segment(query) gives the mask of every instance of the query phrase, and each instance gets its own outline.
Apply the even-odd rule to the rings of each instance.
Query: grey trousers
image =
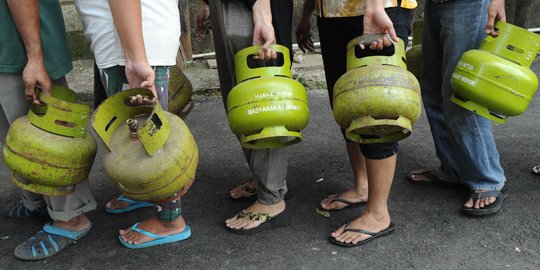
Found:
[[[209,1],[213,37],[222,96],[225,107],[228,94],[235,84],[235,69],[234,56],[236,52],[244,48],[252,45],[253,27],[252,11],[246,5],[241,2],[224,2],[216,0],[217,1]],[[286,179],[287,173],[287,148],[252,150],[243,148],[243,152],[251,170],[256,177],[259,183],[257,194],[258,201],[263,204],[274,204],[282,200],[284,195],[287,191]]]
[[[53,220],[67,221],[82,214],[90,211],[96,209],[96,202],[93,197],[87,179],[77,185],[74,193],[63,196],[46,196],[23,190],[21,195],[24,206],[30,210],[34,210],[42,207],[46,207],[50,216]],[[2,149],[10,124],[18,118],[27,114],[31,103],[30,101],[25,99],[24,92],[24,85],[20,74],[10,74],[0,73],[0,109],[0,146]],[[55,84],[67,86],[66,79],[64,77],[52,82]]]

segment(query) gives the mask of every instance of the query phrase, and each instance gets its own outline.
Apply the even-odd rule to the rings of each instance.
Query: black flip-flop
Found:
[[[424,169],[420,170],[414,171],[408,174],[407,179],[408,182],[418,185],[424,185],[439,186],[456,189],[463,190],[471,190],[466,184],[458,182],[452,182],[443,180],[440,175],[435,171],[438,169]],[[425,178],[430,180],[424,180],[420,181],[414,180],[410,177],[414,174],[415,175],[421,175]]]
[[[473,191],[469,198],[473,199],[473,203],[480,199],[490,197],[496,197],[496,201],[491,204],[482,208],[476,209],[474,207],[470,208],[463,207],[462,212],[467,215],[474,216],[482,216],[494,214],[500,210],[504,201],[507,197],[507,193],[504,191],[492,190],[494,191],[486,191],[477,193]]]
[[[319,203],[319,205],[317,209],[317,211],[330,212],[335,211],[339,211],[349,208],[357,206],[364,205],[368,202],[364,201],[358,202],[353,202],[346,199],[340,198],[341,194],[336,194],[326,197],[328,198],[331,196],[335,196],[330,199],[329,204],[330,204],[337,201],[338,202],[340,202],[346,204],[346,206],[342,208],[338,209],[325,209],[321,207],[321,203]]]
[[[390,222],[390,225],[385,229],[381,231],[377,232],[373,232],[361,229],[358,229],[350,228],[350,223],[345,224],[344,232],[350,231],[351,232],[359,233],[363,234],[370,235],[370,237],[358,242],[357,244],[341,242],[337,240],[331,236],[329,237],[329,241],[334,244],[339,246],[346,247],[355,247],[363,245],[371,241],[381,237],[387,236],[393,233],[395,229],[395,226],[393,222]]]
[[[269,214],[263,213],[254,213],[243,210],[237,214],[237,218],[244,218],[250,220],[261,221],[265,221],[258,226],[250,229],[236,229],[225,226],[228,231],[234,234],[243,235],[251,235],[259,233],[268,230],[283,227],[290,225],[289,217],[285,211],[281,213],[274,216]]]

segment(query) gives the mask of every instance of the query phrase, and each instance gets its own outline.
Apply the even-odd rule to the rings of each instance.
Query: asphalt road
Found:
[[[20,262],[12,256],[13,249],[39,229],[47,219],[11,220],[0,214],[0,269],[307,269],[540,269],[540,177],[531,173],[532,166],[540,162],[540,96],[536,94],[526,113],[512,118],[504,125],[494,124],[494,131],[508,181],[507,186],[510,195],[499,214],[485,218],[469,218],[460,213],[461,205],[468,195],[464,192],[437,187],[415,186],[404,180],[410,170],[438,166],[428,125],[424,113],[414,127],[413,135],[401,142],[396,173],[389,201],[390,212],[397,229],[393,235],[379,239],[359,248],[341,248],[330,243],[327,239],[329,233],[340,225],[358,216],[363,208],[356,208],[334,213],[327,220],[313,211],[320,200],[328,194],[342,191],[352,184],[351,172],[341,135],[332,117],[325,89],[308,92],[312,118],[303,133],[303,142],[290,148],[288,181],[291,197],[287,202],[287,209],[292,217],[292,226],[251,236],[232,235],[224,229],[224,220],[250,204],[247,202],[236,202],[228,198],[228,191],[235,186],[252,179],[237,141],[228,128],[223,106],[219,97],[199,97],[195,108],[187,121],[197,141],[200,153],[200,160],[194,185],[183,199],[184,216],[193,231],[192,238],[182,242],[143,250],[131,250],[121,246],[117,239],[117,230],[126,227],[151,215],[151,209],[143,209],[127,214],[113,216],[106,213],[102,207],[117,192],[104,171],[98,154],[90,178],[92,190],[99,205],[97,209],[89,214],[94,226],[89,234],[57,256],[38,262]],[[9,180],[9,170],[2,164],[0,170],[0,207],[18,198],[18,190]],[[537,60],[534,68],[540,75],[540,65]]]

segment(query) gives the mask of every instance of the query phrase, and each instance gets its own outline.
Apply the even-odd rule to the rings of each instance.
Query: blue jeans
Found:
[[[461,55],[468,50],[478,48],[485,36],[485,26],[487,22],[487,6],[490,0],[461,0],[442,3],[425,2],[424,27],[422,49],[421,77],[420,81],[423,101],[436,149],[436,153],[441,163],[441,170],[455,180],[469,185],[471,189],[498,190],[504,186],[505,179],[504,172],[499,161],[499,155],[494,139],[490,120],[480,116],[453,103],[450,99],[453,92],[450,83],[451,75]]]

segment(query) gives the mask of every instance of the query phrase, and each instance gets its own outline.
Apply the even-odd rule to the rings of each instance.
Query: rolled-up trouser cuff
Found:
[[[93,210],[96,208],[97,204],[92,195],[89,185],[88,180],[86,180],[76,185],[75,191],[71,194],[59,196],[44,196],[44,198],[47,203],[48,212],[51,218],[56,221],[68,221],[75,217]]]
[[[244,150],[246,157],[249,157],[249,164],[251,170],[257,178],[258,182],[257,197],[259,202],[266,205],[275,204],[282,200],[287,190],[286,180],[287,172],[287,147],[272,149]]]
[[[271,205],[276,204],[283,200],[284,197],[287,191],[287,187],[288,186],[284,185],[279,188],[272,190],[270,190],[263,185],[263,184],[259,182],[258,185],[259,183],[257,190],[257,201],[262,204],[267,205]]]
[[[22,190],[21,195],[21,197],[23,204],[28,210],[33,211],[37,209],[47,207],[47,205],[43,195],[37,194],[26,190]]]

